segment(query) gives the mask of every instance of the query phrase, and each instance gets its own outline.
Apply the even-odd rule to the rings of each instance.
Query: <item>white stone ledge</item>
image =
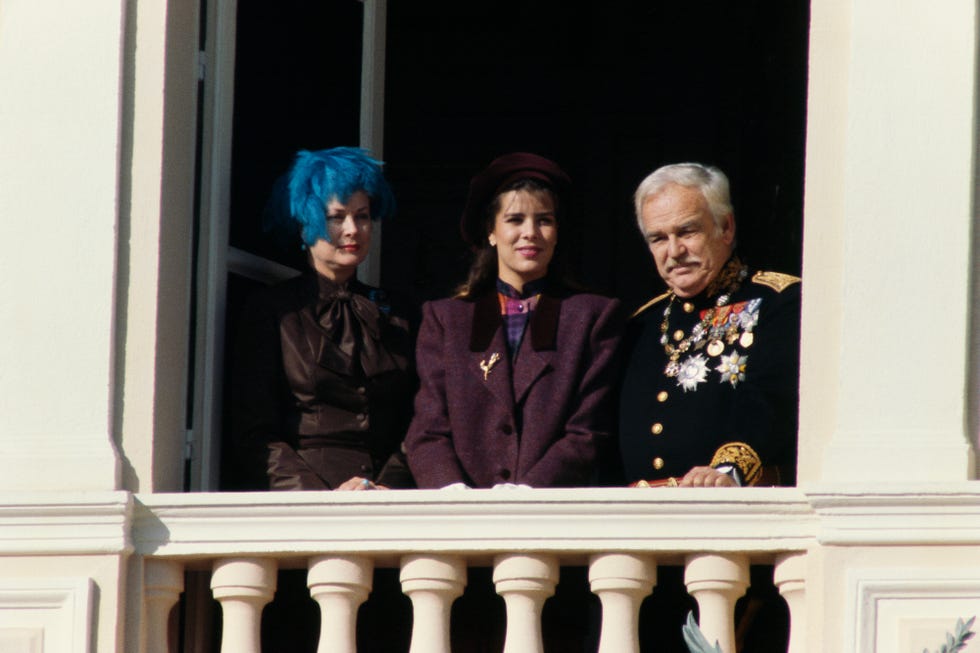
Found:
[[[665,556],[701,552],[750,552],[762,560],[776,552],[803,551],[818,545],[879,545],[980,544],[980,481],[924,484],[831,484],[786,488],[703,489],[655,488],[647,490],[616,488],[442,491],[138,494],[122,492],[69,492],[0,493],[0,555],[19,555],[131,553],[202,560],[231,555],[280,555],[287,558],[326,553],[373,553],[379,556],[419,553],[461,553],[472,557],[512,551],[552,552],[568,558],[595,552],[649,552]]]
[[[133,515],[133,495],[123,492],[0,492],[0,555],[44,555],[130,553],[133,549],[129,538]]]
[[[909,484],[905,483],[810,486],[803,488],[819,521],[818,543],[830,545],[893,545],[980,544],[980,481]]]
[[[668,555],[695,552],[756,552],[761,559],[770,552],[801,551],[822,544],[867,545],[980,544],[980,482],[914,484],[812,485],[796,488],[693,489],[661,488],[646,490],[592,488],[518,491],[406,491],[363,493],[260,493],[139,496],[133,538],[137,551],[151,556],[206,557],[233,554],[310,554],[326,552],[491,554],[508,551],[533,551],[571,554],[601,551],[648,552]]]
[[[138,496],[133,543],[140,554],[163,556],[219,556],[233,554],[309,554],[325,552],[421,553],[430,552],[485,553],[516,551],[560,552],[635,551],[686,553],[692,551],[773,551],[804,550],[815,542],[816,522],[806,498],[796,489],[648,489],[572,489],[359,492],[355,493],[257,493]]]

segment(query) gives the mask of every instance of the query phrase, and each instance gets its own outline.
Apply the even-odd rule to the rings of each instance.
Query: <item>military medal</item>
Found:
[[[745,374],[748,360],[748,356],[740,355],[738,351],[733,351],[730,355],[720,358],[720,364],[714,369],[720,373],[720,382],[728,382],[734,388],[741,382],[745,380]]]
[[[707,378],[708,369],[707,365],[708,361],[702,354],[695,354],[687,357],[680,365],[679,370],[676,376],[678,386],[682,387],[685,392],[690,390],[693,391],[697,389],[698,384],[706,382]]]
[[[714,287],[725,290],[716,299],[715,306],[705,312],[701,319],[692,329],[690,335],[685,338],[682,330],[670,331],[670,317],[672,308],[677,297],[672,291],[663,315],[663,320],[660,326],[660,342],[669,359],[663,373],[669,378],[679,378],[678,382],[686,391],[696,389],[697,384],[704,381],[704,372],[707,360],[700,355],[690,356],[682,363],[679,362],[680,356],[692,348],[696,350],[704,347],[704,340],[707,335],[712,338],[707,347],[707,353],[712,357],[720,355],[724,349],[724,343],[709,325],[714,325],[718,316],[724,318],[728,316],[728,304],[732,293],[736,291],[747,276],[747,270],[737,258],[733,258],[723,271]],[[682,309],[688,312],[693,311],[693,304],[686,302]],[[726,339],[731,338],[730,343],[738,338],[730,333],[725,333]],[[676,345],[671,342],[671,337],[676,341]]]
[[[750,331],[745,331],[741,336],[739,340],[739,344],[744,348],[749,348],[753,344],[754,340],[754,334]]]
[[[739,339],[739,334],[736,326],[730,326],[726,331],[725,336],[725,340],[728,344],[732,344]]]

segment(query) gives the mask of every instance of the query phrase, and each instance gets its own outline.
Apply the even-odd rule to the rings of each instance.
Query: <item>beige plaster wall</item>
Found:
[[[0,476],[0,488],[28,487],[110,489],[117,486],[119,475],[111,439],[113,371],[114,281],[117,225],[121,51],[123,2],[74,3],[13,0],[0,4],[0,232],[0,313],[3,317],[0,378],[0,438],[9,472]]]
[[[86,631],[91,648],[83,649],[83,641],[72,641],[72,650],[90,650],[96,653],[122,653],[126,651],[123,638],[127,607],[124,601],[125,556],[111,555],[64,555],[0,557],[0,583],[4,590],[18,590],[29,593],[44,585],[46,581],[90,581],[92,588],[92,618]],[[58,624],[46,633],[52,647],[57,636],[64,636],[72,626],[71,620]],[[33,606],[29,603],[20,606],[24,611]],[[132,608],[139,611],[138,605]]]
[[[942,546],[823,547],[813,552],[810,568],[814,576],[808,581],[807,595],[819,599],[809,603],[811,618],[810,640],[815,647],[807,650],[837,651],[857,653],[874,650],[900,650],[907,651],[936,650],[945,642],[945,634],[953,631],[957,618],[967,619],[980,615],[980,560],[976,546]]]
[[[949,0],[940,11],[928,3],[885,0],[813,0],[812,13],[804,249],[803,350],[801,376],[801,480],[962,480],[973,476],[972,436],[966,433],[969,295],[974,184],[976,57],[976,4],[968,0]]]
[[[121,443],[124,488],[133,491],[178,491],[182,489],[191,281],[197,86],[198,72],[197,41],[198,16],[196,3],[138,2],[130,6],[125,52],[123,151],[120,187],[122,198],[118,299],[120,308],[116,346],[118,352],[115,431]]]

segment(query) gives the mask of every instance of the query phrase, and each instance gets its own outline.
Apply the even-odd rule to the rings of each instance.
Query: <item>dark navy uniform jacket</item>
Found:
[[[720,450],[728,453],[719,458],[737,466],[743,479],[754,474],[738,451],[754,450],[766,471],[762,484],[791,484],[795,481],[800,323],[800,279],[779,273],[750,271],[724,307],[716,308],[717,296],[701,295],[686,299],[661,294],[636,311],[628,326],[624,343],[626,365],[620,393],[619,447],[626,482],[681,477],[694,466],[718,463]],[[664,311],[672,303],[665,336],[677,348],[686,341],[687,349],[676,358],[677,376],[664,373],[670,359],[662,342]],[[772,476],[773,466],[779,466],[779,478]]]

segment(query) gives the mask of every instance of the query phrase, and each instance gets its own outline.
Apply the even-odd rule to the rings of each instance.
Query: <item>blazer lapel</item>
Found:
[[[498,333],[492,340],[487,350],[483,352],[474,352],[470,354],[473,373],[479,376],[479,382],[484,384],[503,406],[509,411],[513,410],[514,398],[511,363],[502,329],[498,329]]]
[[[552,367],[551,363],[554,352],[537,352],[525,341],[522,345],[518,356],[515,362],[513,390],[515,400],[518,404],[523,401],[534,383],[547,371]]]
[[[555,297],[543,293],[539,299],[529,326],[533,348],[537,351],[556,350],[557,344],[557,334],[560,316],[561,300]]]
[[[469,364],[471,371],[509,411],[513,410],[514,398],[511,366],[500,313],[499,302],[495,293],[491,293],[477,300],[473,306],[473,320],[471,328]]]
[[[535,381],[551,368],[556,351],[557,332],[561,303],[559,299],[543,294],[539,299],[515,362],[513,391],[516,403],[523,401]]]

